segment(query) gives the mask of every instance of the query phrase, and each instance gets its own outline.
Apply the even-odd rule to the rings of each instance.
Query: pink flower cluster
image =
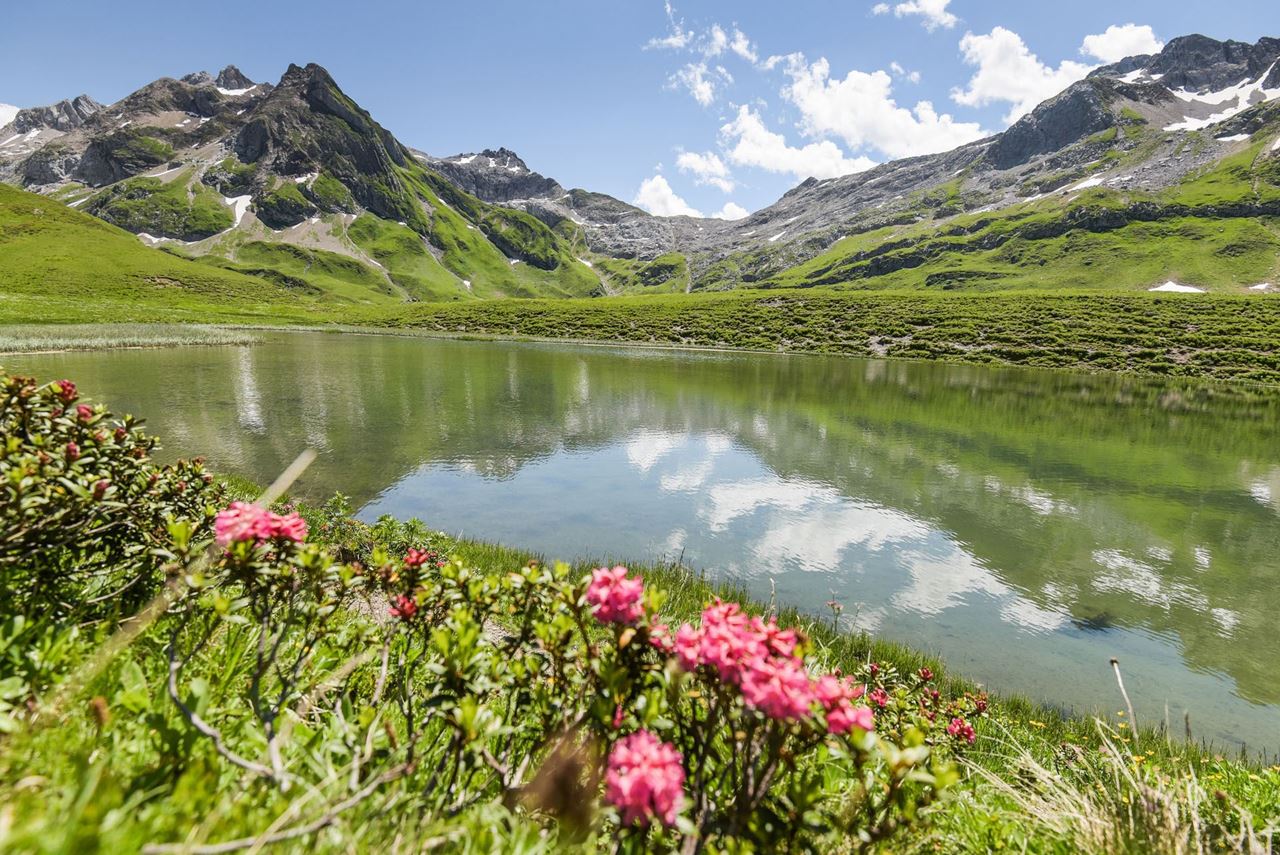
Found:
[[[957,717],[952,719],[947,728],[947,732],[952,738],[972,744],[976,741],[976,733],[972,725],[967,722],[963,717]]]
[[[273,540],[300,542],[307,537],[307,524],[297,512],[280,515],[255,504],[244,502],[233,502],[229,507],[219,512],[215,519],[215,536],[218,544],[225,547],[233,543],[250,541],[261,543]]]
[[[667,826],[673,825],[683,804],[685,775],[680,754],[673,745],[663,742],[647,730],[640,730],[618,741],[609,754],[605,778],[607,800],[620,811],[622,825],[647,824],[655,819]]]
[[[870,732],[874,725],[873,713],[868,706],[854,706],[853,702],[861,697],[865,691],[865,687],[845,678],[832,675],[824,675],[817,680],[814,686],[815,697],[825,711],[829,731],[836,734],[845,734],[854,727]]]
[[[403,621],[411,621],[418,611],[418,605],[416,599],[407,595],[399,595],[393,599],[389,609],[390,616],[397,618]]]
[[[603,623],[636,624],[643,615],[642,599],[643,593],[643,582],[640,577],[628,578],[626,566],[617,566],[611,569],[602,567],[594,570],[586,594],[586,600],[593,608],[593,615]]]
[[[702,666],[712,667],[722,680],[739,688],[747,705],[774,719],[796,721],[809,718],[815,706],[820,706],[826,715],[828,728],[832,733],[846,733],[854,726],[872,730],[873,718],[869,708],[852,706],[863,693],[863,687],[840,677],[827,675],[815,680],[811,678],[798,651],[799,638],[793,629],[780,629],[772,618],[767,621],[745,614],[737,604],[717,600],[704,610],[700,627],[684,624],[676,633],[672,646],[683,668],[691,672]],[[666,645],[666,635],[663,631],[654,641],[660,648]]]
[[[438,554],[432,550],[419,550],[415,548],[409,548],[404,556],[403,563],[408,567],[420,567],[426,564],[431,563],[438,567],[443,567],[446,562],[440,558]]]

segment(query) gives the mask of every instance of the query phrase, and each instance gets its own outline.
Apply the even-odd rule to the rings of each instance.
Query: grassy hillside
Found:
[[[0,184],[0,322],[56,323],[110,321],[212,321],[245,322],[302,321],[314,316],[312,299],[261,279],[192,262],[142,245],[134,235],[50,199]]]
[[[1214,291],[1234,292],[1280,278],[1280,155],[1272,151],[1274,133],[1258,132],[1248,148],[1189,175],[1178,186],[1155,193],[1094,187],[1072,193],[1041,188],[1052,195],[993,212],[978,211],[951,216],[956,209],[921,203],[919,223],[879,228],[845,237],[814,258],[779,272],[778,254],[786,248],[769,249],[730,258],[711,267],[694,285],[699,288],[718,288],[741,279],[765,287],[828,287],[889,290],[903,289],[958,290],[1091,288],[1138,291],[1170,279]],[[1098,162],[1108,178],[1121,177],[1128,165],[1124,158]],[[1087,168],[1050,185],[1065,184],[1089,176]],[[1127,157],[1141,159],[1141,148]]]

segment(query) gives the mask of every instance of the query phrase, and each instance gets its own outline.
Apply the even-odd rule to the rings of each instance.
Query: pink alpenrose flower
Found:
[[[611,568],[598,568],[593,572],[586,593],[586,600],[593,608],[593,614],[600,622],[635,625],[643,615],[642,599],[643,595],[643,582],[640,577],[628,578],[628,569],[622,565]]]
[[[218,544],[225,547],[233,543],[251,541],[259,543],[275,540],[301,542],[307,536],[307,524],[298,513],[279,515],[255,504],[237,501],[218,513],[215,519],[215,537]]]
[[[607,801],[620,811],[622,825],[648,824],[655,819],[666,826],[673,826],[684,801],[683,787],[685,778],[681,755],[671,744],[663,742],[647,730],[640,730],[618,741],[609,754],[605,778]]]

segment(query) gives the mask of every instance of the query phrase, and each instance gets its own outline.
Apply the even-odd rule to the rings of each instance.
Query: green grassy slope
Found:
[[[1099,288],[1137,291],[1171,279],[1210,290],[1231,292],[1280,278],[1280,155],[1271,150],[1275,136],[1270,130],[1257,133],[1249,147],[1188,176],[1180,185],[1155,193],[1096,187],[1072,194],[1063,193],[993,212],[976,212],[904,226],[886,227],[846,237],[815,258],[794,267],[760,277],[756,284],[765,287],[830,287],[887,290],[909,288],[937,290]],[[729,259],[714,267],[695,287],[721,287],[744,269],[768,269],[773,248]],[[1124,172],[1123,159],[1116,167],[1108,176]]]
[[[135,236],[49,199],[0,184],[0,322],[60,323],[98,321],[218,321],[261,322],[307,320],[315,315],[315,301],[260,279],[192,262],[142,245]]]

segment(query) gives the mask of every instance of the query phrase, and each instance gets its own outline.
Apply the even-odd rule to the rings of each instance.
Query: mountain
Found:
[[[197,71],[180,79],[162,78],[105,108],[86,98],[21,112],[0,131],[0,179],[49,196],[138,235],[139,240],[237,271],[302,279],[336,299],[362,303],[511,296],[583,296],[603,290],[600,277],[578,259],[580,241],[569,228],[556,232],[531,215],[480,201],[430,169],[344,93],[322,67],[291,65],[276,85],[253,82],[232,65],[215,75]]]
[[[943,153],[889,162],[862,173],[820,181],[810,178],[767,207],[739,221],[649,217],[638,211],[599,216],[580,208],[555,185],[533,198],[519,198],[526,183],[502,182],[504,171],[481,159],[449,158],[450,168],[494,175],[489,181],[468,177],[474,193],[531,211],[553,225],[560,216],[574,219],[594,251],[650,258],[675,252],[688,260],[694,289],[754,285],[972,286],[976,284],[1098,283],[1095,271],[1073,271],[1067,277],[1043,277],[1044,259],[1028,268],[1015,258],[974,260],[1017,240],[1029,241],[1033,251],[1068,232],[1118,233],[1134,223],[1159,224],[1184,219],[1228,222],[1232,235],[1245,231],[1245,240],[1216,247],[1231,256],[1228,270],[1204,271],[1206,284],[1260,282],[1275,274],[1276,235],[1256,219],[1275,215],[1280,123],[1280,40],[1265,38],[1254,45],[1189,36],[1172,40],[1158,55],[1134,57],[1098,70],[1042,104],[1002,133]],[[1146,270],[1145,259],[1128,287],[1142,285]]]
[[[236,270],[300,277],[340,299],[431,300],[505,296],[562,296],[753,287],[816,286],[866,288],[1148,287],[1172,278],[1208,289],[1242,289],[1276,278],[1280,243],[1273,219],[1280,211],[1280,40],[1266,37],[1253,44],[1191,36],[1173,39],[1156,55],[1131,57],[1095,71],[994,136],[942,153],[893,161],[855,175],[802,182],[773,204],[739,221],[656,216],[605,194],[566,188],[504,147],[441,157],[406,147],[342,91],[322,67],[291,65],[277,84],[255,83],[234,67],[157,81],[105,108],[86,97],[19,113],[0,132],[0,179],[51,196],[139,235],[141,240]]]

